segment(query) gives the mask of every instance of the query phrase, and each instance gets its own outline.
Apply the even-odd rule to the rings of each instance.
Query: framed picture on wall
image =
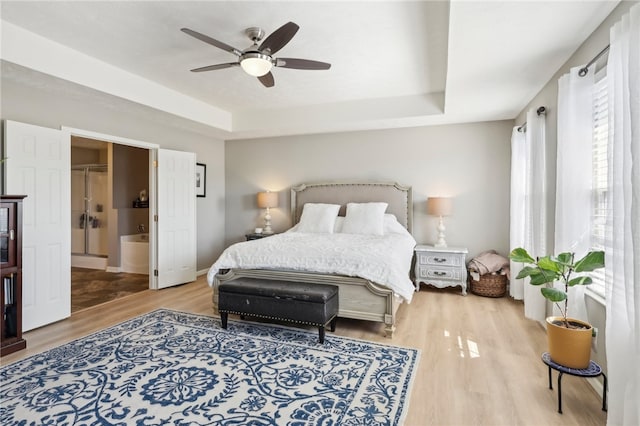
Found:
[[[196,163],[196,197],[206,197],[206,165],[201,163]]]

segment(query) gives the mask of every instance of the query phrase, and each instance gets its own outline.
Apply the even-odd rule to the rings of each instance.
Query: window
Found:
[[[602,69],[596,76],[596,82],[593,93],[593,154],[592,167],[593,175],[592,198],[592,228],[591,243],[592,249],[605,250],[610,249],[612,243],[606,239],[609,234],[606,221],[608,208],[607,201],[607,195],[609,184],[607,154],[608,149],[609,129],[608,97],[606,69]],[[590,274],[594,282],[589,288],[600,296],[605,298],[605,269],[600,269]]]

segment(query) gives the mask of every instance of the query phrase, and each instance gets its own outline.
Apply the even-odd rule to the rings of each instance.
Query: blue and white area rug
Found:
[[[408,406],[412,379],[417,369],[419,351],[328,335],[324,345],[318,343],[317,332],[245,322],[230,322],[228,330],[220,329],[219,319],[162,309],[133,319],[62,346],[3,367],[0,371],[0,424],[103,425],[109,424],[128,425],[390,425],[401,424]]]

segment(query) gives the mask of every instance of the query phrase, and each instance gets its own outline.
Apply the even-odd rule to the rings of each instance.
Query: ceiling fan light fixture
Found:
[[[273,67],[273,63],[270,56],[259,53],[247,53],[241,56],[240,64],[243,70],[248,74],[252,76],[257,77],[263,76],[269,73]]]
[[[252,40],[253,44],[245,50],[240,50],[199,32],[183,27],[181,31],[193,37],[236,56],[237,60],[233,62],[216,64],[191,69],[192,72],[201,72],[218,70],[240,66],[246,73],[257,78],[264,87],[273,87],[275,83],[271,70],[275,67],[304,70],[330,70],[331,64],[318,61],[296,58],[277,58],[273,56],[291,40],[300,27],[292,22],[287,22],[268,36],[266,39],[262,40],[265,34],[264,30],[258,27],[250,27],[245,30],[245,34]]]

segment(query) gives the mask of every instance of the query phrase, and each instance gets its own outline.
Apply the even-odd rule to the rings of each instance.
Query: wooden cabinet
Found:
[[[25,196],[18,196],[2,195],[0,210],[0,263],[2,287],[0,289],[0,306],[2,310],[0,317],[0,357],[25,348],[27,343],[22,337],[22,202]]]
[[[467,282],[467,273],[465,260],[467,252],[467,248],[462,248],[446,247],[442,248],[425,245],[417,245],[414,250],[416,255],[415,272],[415,279],[416,291],[419,290],[420,283],[429,284],[439,288],[460,286],[462,290],[462,294],[466,296]]]

